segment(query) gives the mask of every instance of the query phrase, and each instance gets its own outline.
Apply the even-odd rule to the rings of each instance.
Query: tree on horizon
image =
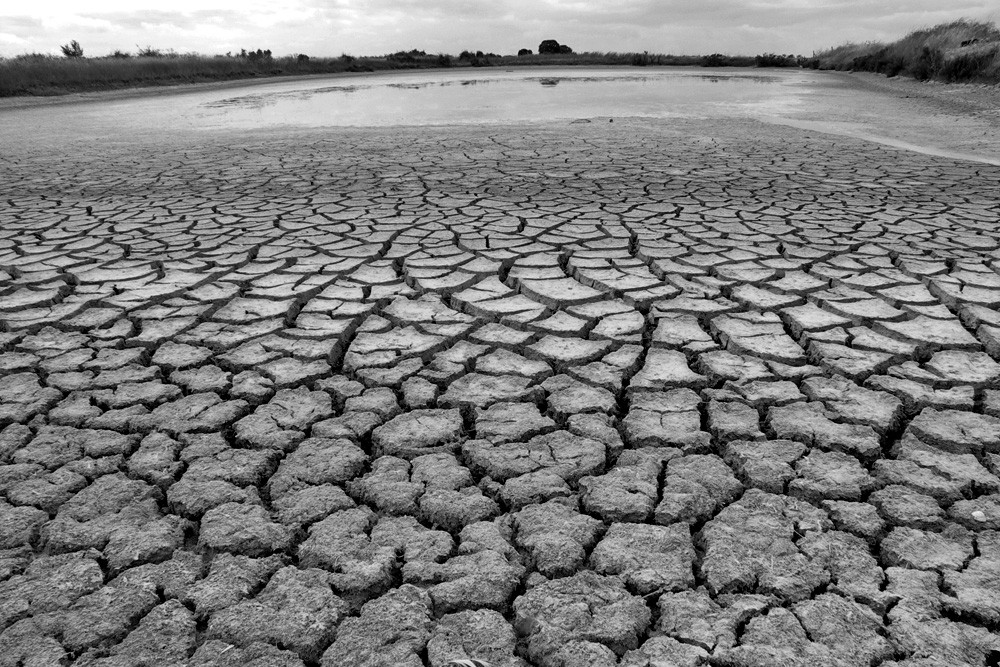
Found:
[[[68,58],[76,58],[83,57],[83,48],[77,40],[72,40],[69,44],[61,45],[60,48],[64,56]]]

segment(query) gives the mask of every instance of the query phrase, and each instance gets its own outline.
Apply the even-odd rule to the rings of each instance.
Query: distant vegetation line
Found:
[[[817,66],[823,69],[876,72],[892,77],[899,75],[909,76],[919,80],[935,80],[947,82],[971,82],[1000,84],[1000,31],[995,23],[960,20],[916,31],[892,43],[871,42],[859,44],[850,43],[814,54]]]
[[[274,57],[270,51],[259,50],[216,56],[163,52],[147,48],[134,55],[120,52],[104,57],[84,57],[82,47],[75,41],[62,48],[65,57],[31,54],[0,60],[0,97],[57,95],[75,92],[279,76],[331,73],[455,67],[572,66],[612,65],[625,66],[704,66],[708,67],[769,65],[798,66],[797,57],[768,54],[756,57],[715,55],[705,56],[682,56],[642,53],[525,53],[519,56],[505,56],[489,53],[464,51],[458,56],[431,54],[416,50],[375,57],[356,57],[345,55],[335,58],[318,58],[305,55]]]
[[[717,54],[698,56],[641,53],[595,52],[574,53],[571,48],[549,39],[540,43],[538,54],[522,48],[517,56],[467,51],[456,56],[413,50],[372,57],[317,58],[303,54],[275,58],[270,51],[260,49],[219,56],[166,52],[147,47],[132,54],[119,51],[107,56],[85,57],[83,47],[75,40],[61,47],[62,57],[40,54],[27,54],[11,58],[0,58],[0,97],[55,95],[76,92],[293,75],[453,67],[576,66],[615,66],[792,67],[874,72],[950,82],[1000,83],[1000,31],[995,24],[964,19],[914,32],[893,43],[845,44],[807,57],[767,53],[751,57]]]

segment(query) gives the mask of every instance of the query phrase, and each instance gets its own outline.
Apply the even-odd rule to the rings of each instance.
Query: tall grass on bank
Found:
[[[64,58],[35,53],[0,60],[0,97],[27,95],[57,95],[74,92],[289,75],[451,67],[576,66],[665,66],[746,67],[763,64],[770,66],[779,64],[768,60],[771,55],[752,57],[715,54],[707,56],[680,56],[644,53],[584,53],[511,56],[465,52],[458,57],[442,54],[428,54],[416,50],[375,57],[312,58],[302,55],[275,58],[261,51],[222,56],[182,55],[145,48],[135,56],[121,52],[105,57],[82,57]],[[780,65],[794,66],[794,59]]]
[[[344,56],[337,58],[311,58],[302,56],[270,57],[180,55],[156,53],[135,57],[112,56],[95,58],[62,58],[38,54],[31,54],[8,59],[0,59],[0,96],[35,95],[56,95],[73,92],[238,79],[273,76],[384,70],[449,66],[451,57],[406,54],[367,58]]]
[[[816,66],[823,69],[862,71],[883,73],[890,77],[900,75],[913,77],[918,80],[935,80],[950,82],[1000,83],[1000,29],[993,23],[961,19],[953,22],[915,31],[893,43],[870,42],[861,44],[849,43],[815,54]]]

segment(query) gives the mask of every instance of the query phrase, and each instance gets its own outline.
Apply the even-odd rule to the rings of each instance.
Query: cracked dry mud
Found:
[[[26,145],[8,151],[0,173],[0,665],[441,667],[453,659],[478,658],[496,667],[685,666],[996,666],[1000,648],[1000,210],[995,191],[1000,169],[767,125],[632,122],[570,126],[315,131],[100,145],[85,152]]]

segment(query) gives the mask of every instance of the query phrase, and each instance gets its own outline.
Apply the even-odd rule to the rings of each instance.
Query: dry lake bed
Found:
[[[1000,655],[1000,96],[995,87],[946,86],[813,71],[652,69],[429,72],[299,79],[2,102],[0,127],[0,666],[441,667],[471,657],[495,667],[996,666]]]

